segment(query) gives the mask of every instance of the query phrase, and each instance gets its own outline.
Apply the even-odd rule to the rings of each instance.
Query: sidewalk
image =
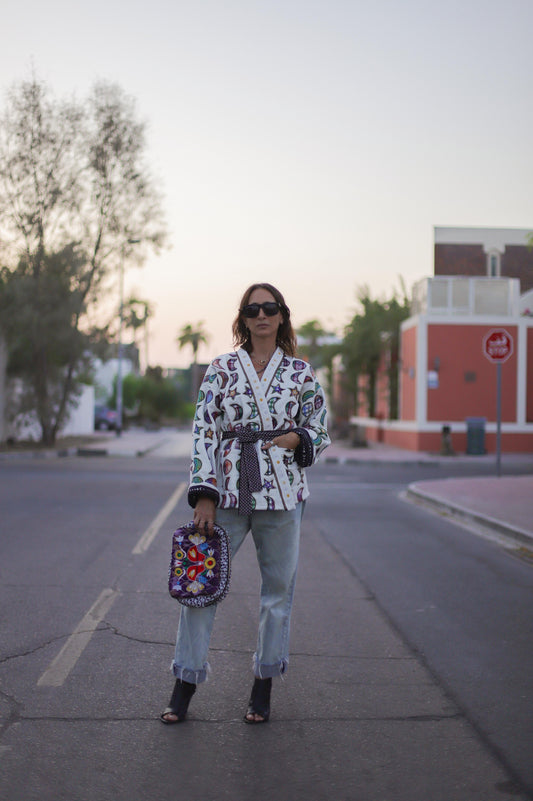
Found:
[[[501,459],[502,471],[511,466],[523,468],[530,475],[453,478],[416,482],[409,485],[406,498],[421,503],[438,512],[450,514],[460,520],[479,524],[496,532],[512,538],[527,546],[533,545],[533,454],[503,454]],[[352,448],[335,442],[326,452],[326,461],[353,464],[361,463],[416,464],[427,464],[451,466],[458,464],[483,465],[495,465],[495,455],[471,456],[464,454],[452,456],[407,451],[377,443],[367,448]]]
[[[479,524],[496,532],[512,538],[527,546],[533,546],[533,475],[511,476],[450,479],[416,482],[410,485],[407,492],[407,497],[416,501],[420,501],[437,511],[448,513],[460,520]]]

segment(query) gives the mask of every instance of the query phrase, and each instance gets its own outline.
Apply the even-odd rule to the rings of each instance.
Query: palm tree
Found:
[[[301,325],[297,330],[297,334],[299,338],[299,350],[310,362],[316,368],[321,366],[321,349],[324,339],[331,336],[321,325],[318,320],[314,319]]]
[[[178,335],[176,341],[180,350],[189,345],[192,349],[193,355],[191,375],[191,399],[194,400],[198,391],[199,383],[197,376],[197,356],[200,344],[208,344],[209,336],[203,329],[204,322],[201,321],[194,326],[189,323],[183,326]]]
[[[193,352],[193,364],[197,364],[197,355],[200,344],[207,344],[209,336],[203,329],[203,320],[194,326],[190,324],[183,326],[177,338],[178,346],[180,350],[190,345]]]
[[[145,369],[147,369],[149,364],[148,359],[148,320],[153,314],[153,308],[149,302],[132,296],[125,302],[124,320],[126,328],[131,328],[133,332],[134,343],[137,347],[137,331],[142,327],[144,331],[145,359]]]

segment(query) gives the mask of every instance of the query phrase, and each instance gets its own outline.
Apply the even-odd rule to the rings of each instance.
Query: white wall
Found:
[[[113,384],[118,372],[118,360],[114,358],[104,362],[99,359],[94,360],[95,373],[96,401],[99,403],[106,403],[113,390]],[[124,358],[122,361],[122,377],[134,372],[134,366],[130,359]]]
[[[94,429],[94,415],[95,393],[94,386],[90,386],[84,385],[82,394],[79,399],[77,408],[72,409],[68,420],[61,431],[61,436],[77,436],[81,435],[92,434]]]

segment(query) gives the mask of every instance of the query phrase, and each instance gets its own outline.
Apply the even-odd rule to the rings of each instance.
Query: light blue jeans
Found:
[[[281,675],[287,670],[290,621],[299,551],[300,528],[304,503],[299,503],[295,509],[290,511],[255,511],[249,516],[240,516],[236,510],[217,510],[216,521],[229,535],[232,560],[250,530],[256,549],[261,578],[260,613],[257,645],[253,660],[254,676],[262,678]],[[181,612],[172,670],[175,676],[183,680],[197,684],[206,680],[208,667],[207,657],[217,604],[202,608],[181,607]]]

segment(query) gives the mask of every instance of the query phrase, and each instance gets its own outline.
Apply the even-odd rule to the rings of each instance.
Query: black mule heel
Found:
[[[253,685],[247,711],[244,717],[244,721],[249,724],[256,724],[268,722],[270,714],[270,699],[272,683],[272,678],[261,679],[256,678]],[[248,716],[259,715],[263,719],[257,720]]]
[[[196,690],[196,684],[176,679],[169,705],[160,715],[160,720],[165,724],[170,725],[182,722],[185,720],[187,713],[189,704],[192,697]],[[176,717],[176,720],[166,718],[167,715],[172,715]]]

